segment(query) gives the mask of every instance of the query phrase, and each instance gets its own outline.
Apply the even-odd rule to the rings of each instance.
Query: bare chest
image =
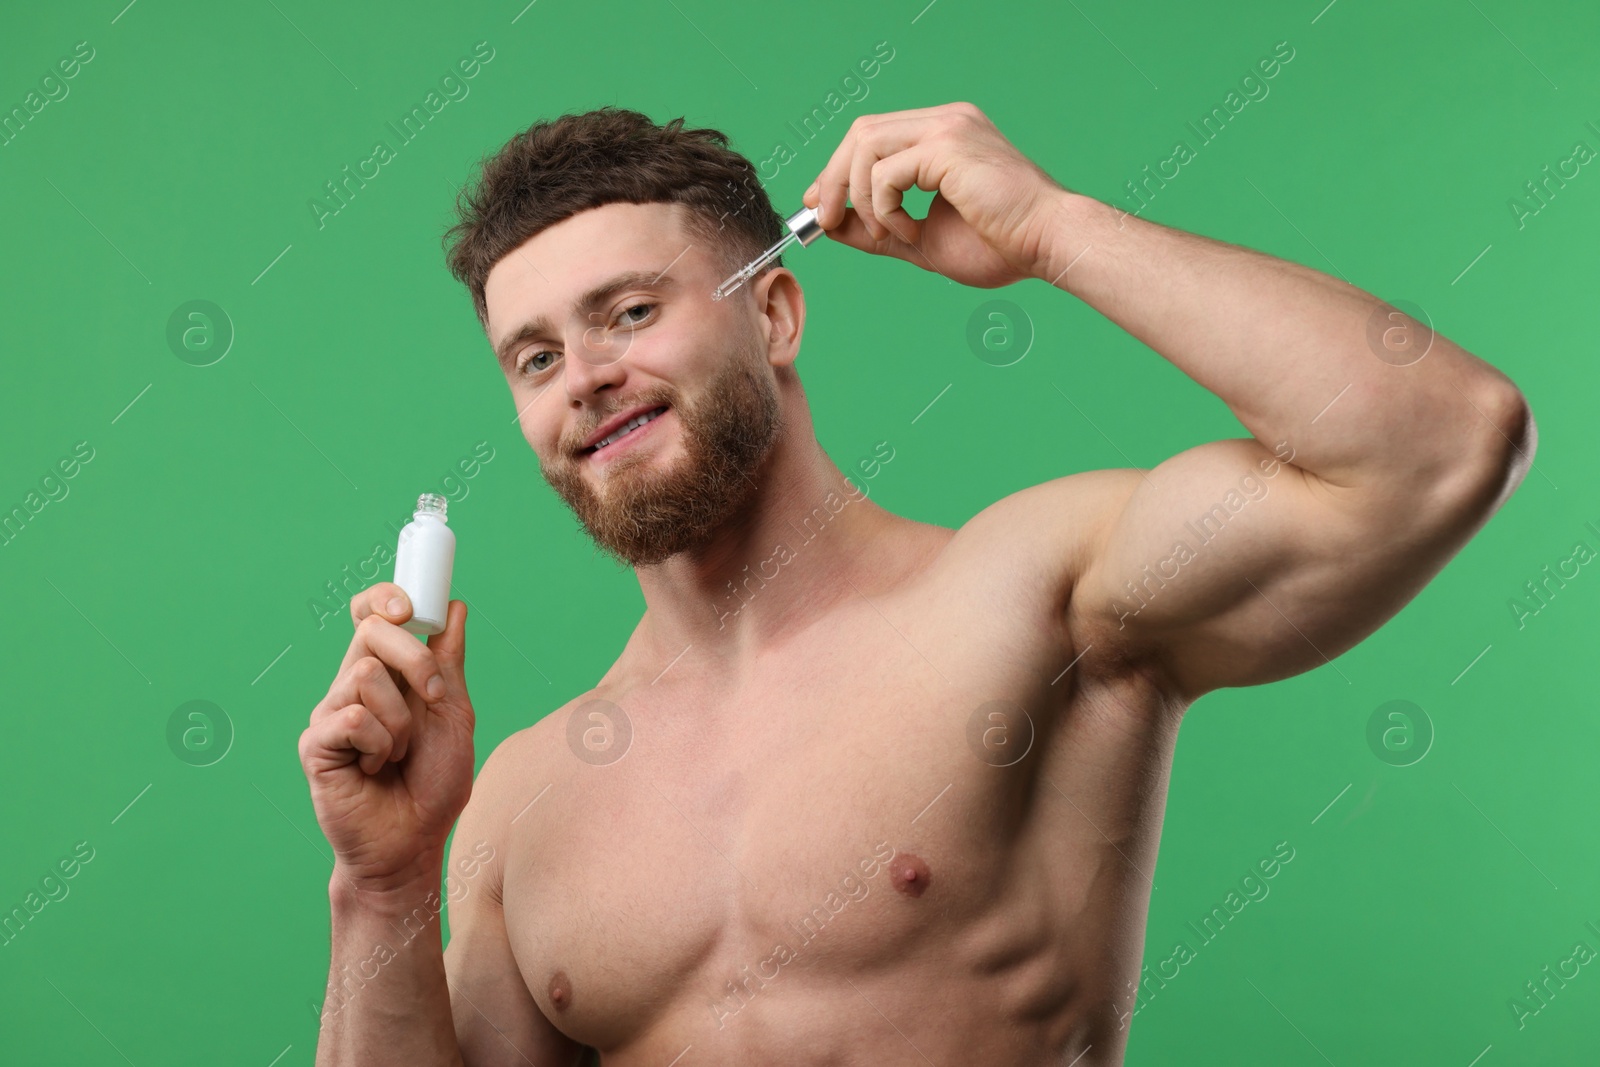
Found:
[[[528,783],[533,802],[513,822],[504,893],[508,934],[523,977],[548,1018],[575,1038],[604,1047],[627,1045],[671,1017],[712,1034],[818,991],[931,960],[977,977],[1028,965],[1071,911],[1081,913],[1104,844],[1088,826],[1138,820],[1137,742],[1052,683],[1072,655],[1033,627],[976,613],[866,605],[803,637],[731,689],[675,682],[671,670],[654,685],[579,699],[543,724],[553,750],[545,781]]]

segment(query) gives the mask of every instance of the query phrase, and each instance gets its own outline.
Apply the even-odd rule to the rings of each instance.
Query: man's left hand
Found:
[[[960,102],[927,108],[858,117],[801,203],[819,209],[819,222],[832,239],[870,253],[898,257],[971,287],[994,288],[1043,274],[1058,223],[1064,188],[1014,147],[974,104]],[[936,193],[923,220],[912,218],[902,207],[902,193],[913,186]]]

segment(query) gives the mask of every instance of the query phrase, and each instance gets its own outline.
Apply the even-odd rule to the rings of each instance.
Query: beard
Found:
[[[680,426],[684,455],[665,469],[657,469],[650,449],[635,450],[607,463],[602,478],[606,484],[599,491],[582,470],[590,460],[569,447],[550,463],[540,460],[541,474],[571,510],[597,548],[631,567],[649,566],[703,544],[748,502],[756,488],[754,476],[783,430],[777,394],[760,358],[763,348],[754,338],[750,344],[733,353],[693,403],[683,403],[677,390],[664,386],[639,393],[630,403],[671,406]]]

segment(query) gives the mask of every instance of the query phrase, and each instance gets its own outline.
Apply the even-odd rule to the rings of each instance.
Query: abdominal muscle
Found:
[[[685,660],[655,684],[615,667],[600,686],[530,728],[528,795],[551,788],[509,828],[503,893],[508,935],[522,977],[547,1018],[575,1041],[598,1048],[609,1065],[976,1063],[1091,1065],[1119,1063],[1126,1044],[1177,717],[1137,680],[1095,675],[1092,657],[1059,674],[1077,654],[1011,604],[991,617],[939,610],[950,598],[924,583],[848,601],[756,665],[739,686],[717,685]],[[598,697],[621,707],[633,734],[625,756],[605,765],[575,758],[566,741],[572,712]],[[1026,712],[1034,734],[1026,755],[1005,767],[973,747],[974,724],[996,700]]]

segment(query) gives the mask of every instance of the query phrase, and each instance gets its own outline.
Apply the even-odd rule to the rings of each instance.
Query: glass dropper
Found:
[[[785,224],[790,232],[755,259],[724,281],[712,294],[713,301],[719,301],[737,289],[745,282],[762,271],[797,239],[803,246],[808,246],[824,232],[817,220],[818,209],[807,207],[786,218]]]

